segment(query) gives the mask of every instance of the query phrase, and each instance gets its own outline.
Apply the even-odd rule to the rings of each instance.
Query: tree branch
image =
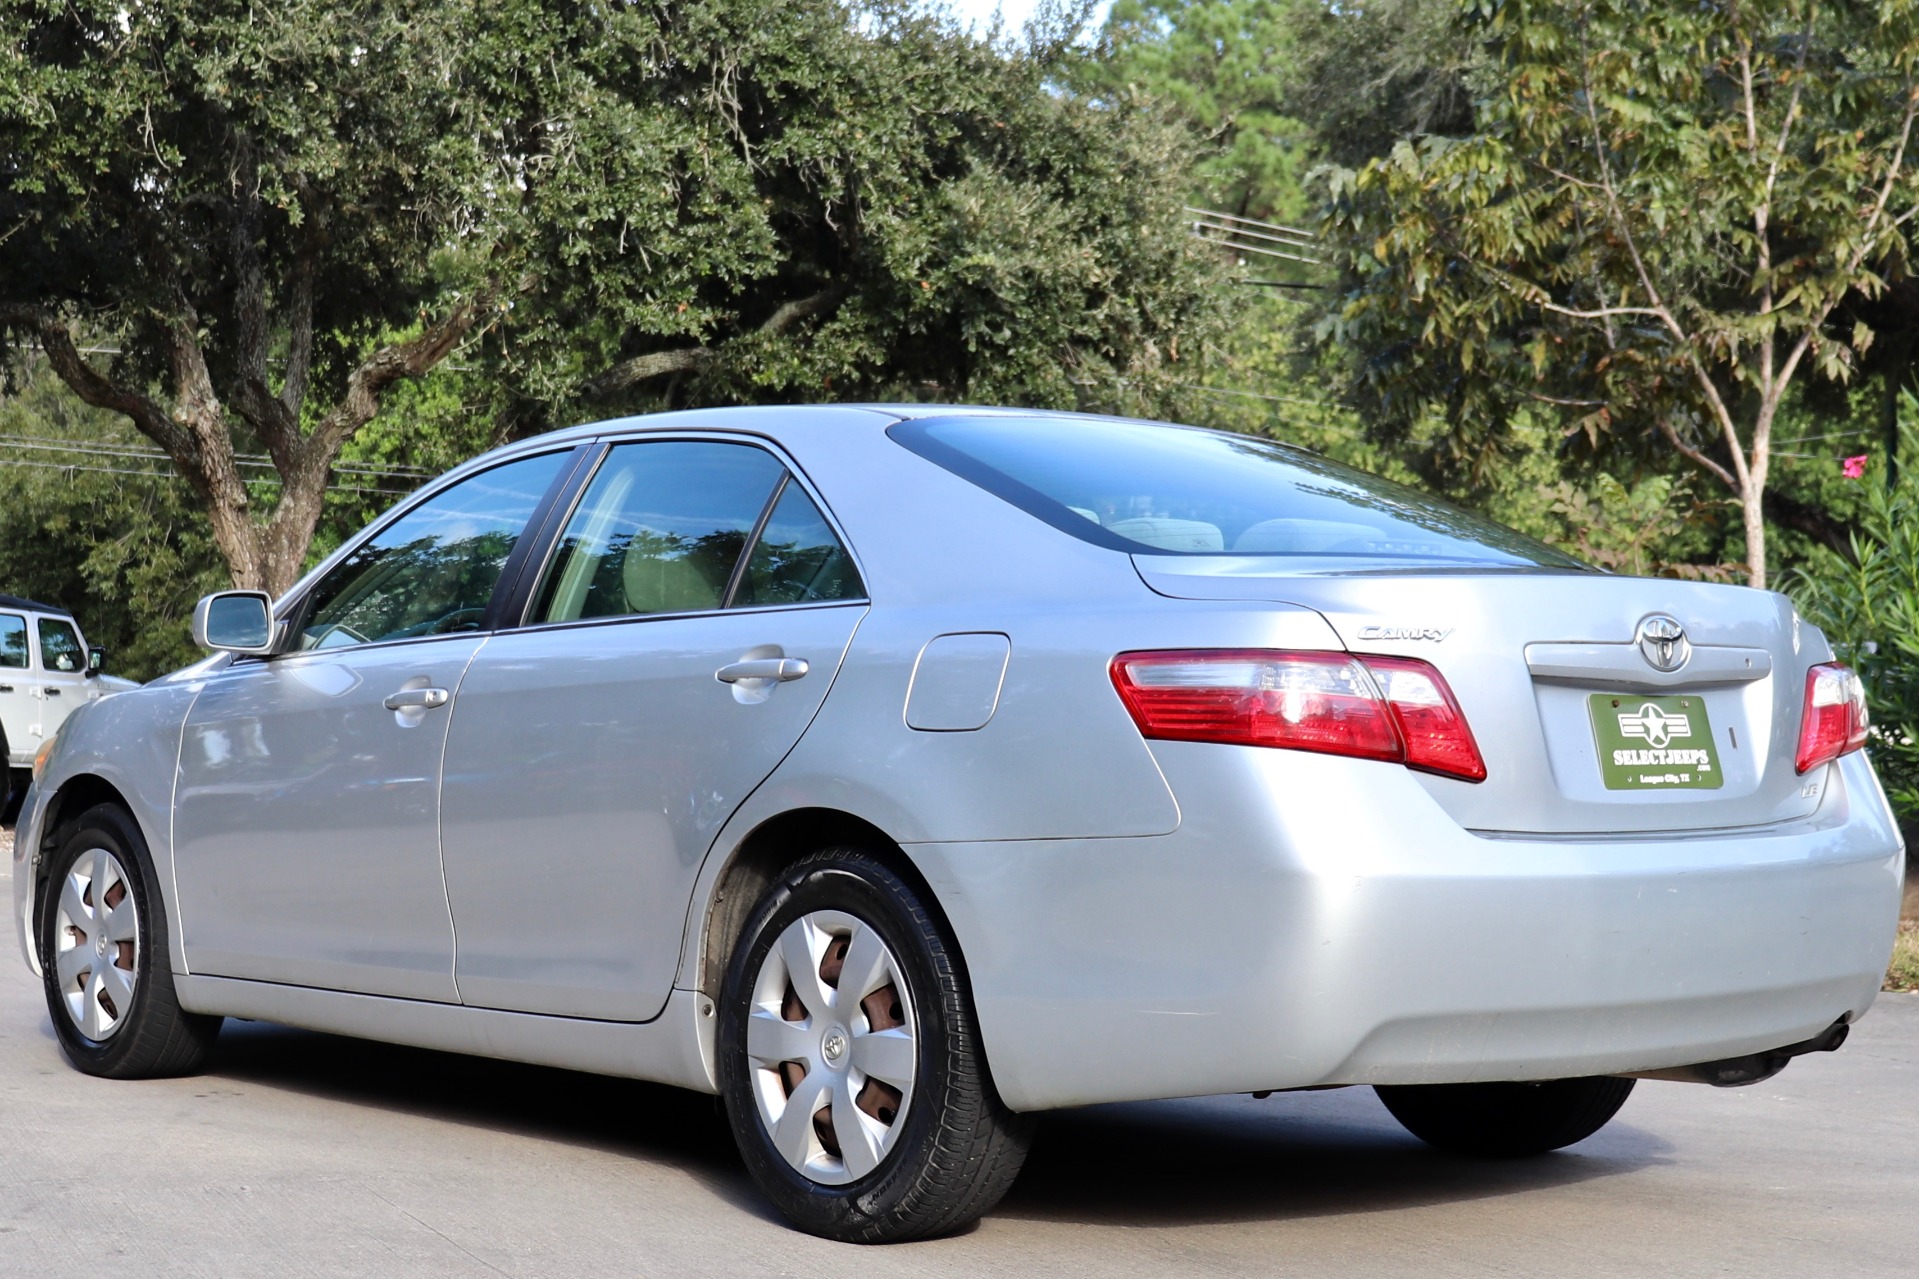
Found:
[[[20,328],[32,333],[57,375],[84,403],[129,417],[137,429],[160,445],[175,462],[198,471],[199,459],[191,436],[174,423],[162,406],[144,394],[122,388],[92,366],[78,350],[66,325],[50,314],[26,306],[0,307],[0,325]]]
[[[583,383],[581,389],[584,394],[598,396],[616,393],[657,377],[693,372],[705,367],[718,358],[719,352],[712,347],[698,346],[648,353],[621,361]],[[828,309],[840,299],[844,291],[837,285],[832,285],[808,296],[782,303],[756,331],[759,336],[777,336],[801,321]]]
[[[1695,447],[1686,443],[1679,435],[1666,416],[1660,415],[1657,420],[1659,430],[1680,454],[1720,480],[1736,494],[1743,495],[1744,489],[1739,477]]]
[[[423,376],[453,352],[491,309],[496,291],[488,286],[459,304],[416,337],[381,348],[365,359],[350,375],[340,403],[318,424],[303,450],[306,462],[329,467],[340,447],[379,411],[380,396],[398,380]]]

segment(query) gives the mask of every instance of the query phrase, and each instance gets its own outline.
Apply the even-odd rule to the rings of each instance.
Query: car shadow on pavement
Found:
[[[295,1092],[308,1096],[597,1150],[677,1167],[730,1204],[773,1221],[774,1217],[739,1162],[727,1122],[715,1098],[670,1086],[312,1032],[274,1024],[228,1019],[206,1077]]]
[[[995,1215],[1089,1225],[1162,1225],[1267,1221],[1375,1212],[1533,1192],[1669,1162],[1672,1147],[1660,1138],[1630,1125],[1631,1100],[1619,1120],[1573,1149],[1531,1159],[1486,1160],[1452,1156],[1426,1146],[1400,1129],[1370,1088],[1279,1093],[1265,1099],[1237,1096],[1092,1107],[1047,1115],[1022,1176]]]
[[[1485,1161],[1452,1157],[1426,1147],[1400,1130],[1368,1088],[1249,1097],[1223,1097],[1093,1107],[1045,1115],[1024,1173],[994,1216],[1095,1225],[1169,1225],[1286,1219],[1370,1212],[1547,1189],[1666,1162],[1670,1146],[1620,1120],[1574,1150],[1531,1160]],[[776,1219],[740,1165],[726,1121],[714,1099],[672,1087],[232,1020],[224,1027],[210,1077],[582,1147],[676,1166],[733,1206],[768,1220]]]

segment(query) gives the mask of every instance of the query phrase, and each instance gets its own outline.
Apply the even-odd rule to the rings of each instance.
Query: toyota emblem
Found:
[[[1646,662],[1656,670],[1669,673],[1680,669],[1690,659],[1691,647],[1683,627],[1677,620],[1667,615],[1655,614],[1644,619],[1638,626],[1636,642]]]

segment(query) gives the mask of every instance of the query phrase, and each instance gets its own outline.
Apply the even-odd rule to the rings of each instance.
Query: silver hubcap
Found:
[[[916,1020],[897,960],[873,928],[850,914],[818,910],[793,921],[781,934],[760,967],[749,1010],[746,1039],[749,1073],[759,1114],[776,1148],[795,1169],[819,1184],[844,1184],[872,1173],[894,1146],[912,1096],[916,1057]]]
[[[82,854],[74,863],[61,887],[56,911],[54,973],[68,1015],[83,1035],[97,1042],[116,1034],[133,1005],[141,940],[140,925],[125,869],[112,852],[97,847]]]

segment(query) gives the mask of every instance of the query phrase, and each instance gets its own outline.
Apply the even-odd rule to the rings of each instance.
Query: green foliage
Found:
[[[1848,482],[1858,489],[1863,510],[1846,555],[1825,547],[1814,547],[1805,563],[1786,575],[1783,585],[1804,617],[1825,632],[1838,655],[1861,673],[1874,723],[1870,753],[1903,825],[1919,826],[1919,478],[1908,467],[1891,488],[1864,478]],[[1901,427],[1905,455],[1919,457],[1919,403],[1909,393],[1904,400]]]
[[[248,283],[264,278],[283,342],[311,290],[314,381],[332,403],[370,341],[386,328],[407,325],[459,283],[445,269],[482,258],[502,224],[493,206],[509,203],[497,154],[487,150],[475,90],[485,52],[472,46],[470,6],[459,0],[423,5],[375,0],[292,0],[264,7],[246,0],[157,0],[132,6],[113,0],[0,0],[0,301],[86,314],[89,328],[121,339],[110,372],[133,389],[172,383],[170,327],[184,322],[199,331],[214,389],[225,392],[243,369]]]
[[[1110,393],[1117,380],[1156,388],[1190,345],[1219,326],[1220,299],[1210,259],[1189,240],[1181,213],[1185,136],[1141,108],[1095,101],[1059,87],[1071,54],[1071,25],[1035,28],[1024,45],[995,46],[902,2],[865,5],[856,21],[836,4],[733,0],[717,3],[580,10],[556,22],[541,4],[526,4],[522,117],[540,121],[547,136],[518,144],[535,157],[526,192],[529,285],[488,344],[488,357],[515,399],[515,433],[613,410],[800,399],[907,398],[1122,408]]]
[[[1294,30],[1302,12],[1317,9],[1315,0],[1115,0],[1101,34],[1097,56],[1078,69],[1073,80],[1087,91],[1115,104],[1142,97],[1162,105],[1192,130],[1197,159],[1191,197],[1198,204],[1254,218],[1293,221],[1305,218],[1309,204],[1303,186],[1306,129],[1280,106],[1298,56]]]
[[[198,494],[237,582],[281,590],[293,581],[328,510],[327,468],[405,384],[456,353],[485,374],[460,438],[504,438],[611,412],[703,404],[856,398],[964,399],[1150,410],[1182,355],[1221,323],[1213,260],[1184,233],[1185,135],[1150,111],[1065,91],[1076,18],[1058,10],[1016,45],[981,40],[903,0],[620,0],[585,7],[555,0],[300,0],[266,8],[240,0],[162,0],[131,7],[105,0],[0,0],[0,351],[36,342],[82,399],[121,412],[166,449]],[[280,485],[241,483],[230,456],[245,449],[272,455]],[[75,323],[117,346],[105,369],[70,350]]]
[[[1440,467],[1477,467],[1499,454],[1518,408],[1557,409],[1605,464],[1682,455],[1742,499],[1752,577],[1766,572],[1759,507],[1767,481],[1773,423],[1796,374],[1846,379],[1873,331],[1829,322],[1850,295],[1874,296],[1905,270],[1906,241],[1897,224],[1919,199],[1919,178],[1906,149],[1919,96],[1919,6],[1784,0],[1771,4],[1670,6],[1622,0],[1470,0],[1460,19],[1493,43],[1499,92],[1480,100],[1470,135],[1402,138],[1391,154],[1336,179],[1337,209],[1328,224],[1348,284],[1340,311],[1322,324],[1321,338],[1357,352],[1351,374],[1380,420],[1404,430],[1431,405],[1443,405],[1451,429]]]
[[[221,563],[190,493],[180,481],[159,475],[165,465],[134,458],[76,454],[70,446],[124,450],[147,445],[118,418],[79,404],[48,372],[26,378],[18,396],[0,400],[0,590],[71,608],[90,642],[109,649],[109,672],[143,681],[202,657],[191,645],[185,622],[200,594],[226,586]],[[62,467],[108,467],[133,475]],[[22,447],[26,442],[56,444],[60,449]]]
[[[1457,24],[1458,0],[1387,0],[1355,6],[1318,1],[1290,6],[1295,59],[1282,96],[1283,107],[1307,127],[1311,153],[1330,164],[1352,169],[1389,154],[1401,140],[1429,135],[1458,136],[1472,132],[1475,98],[1496,88],[1493,60],[1476,32]]]

